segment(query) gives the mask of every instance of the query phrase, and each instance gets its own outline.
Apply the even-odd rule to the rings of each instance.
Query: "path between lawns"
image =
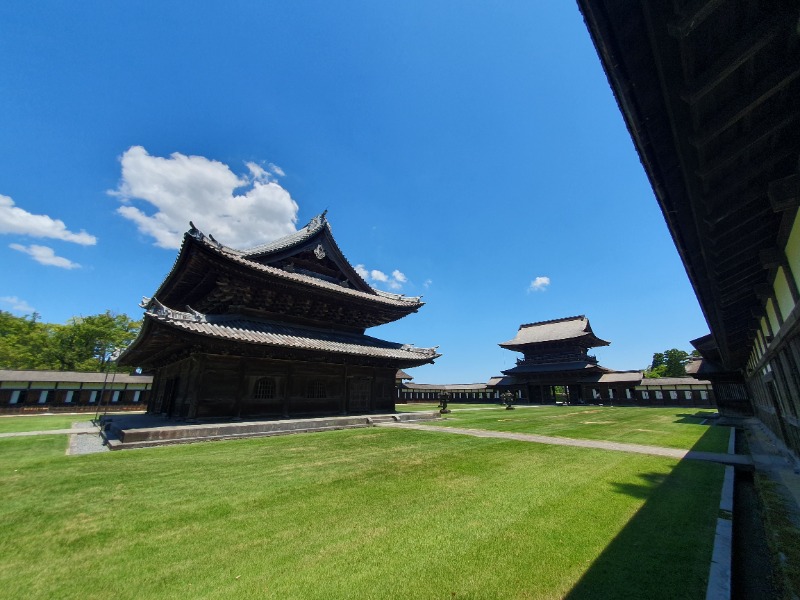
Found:
[[[434,426],[404,422],[405,423],[375,423],[380,427],[389,427],[474,436],[478,437],[506,439],[534,443],[580,447],[652,455],[680,459],[688,459],[708,461],[737,466],[754,464],[749,456],[707,452],[596,440],[577,439],[529,434],[449,427]],[[0,433],[0,438],[44,435],[85,434],[96,434],[98,430],[90,423],[81,423],[82,427],[66,429],[5,433]]]
[[[671,458],[701,460],[736,466],[747,465],[753,465],[752,461],[749,456],[698,451],[605,441],[581,439],[575,439],[529,434],[426,425],[407,423],[381,423],[376,425],[383,427],[389,427],[465,435],[488,438],[496,438],[544,444],[569,446],[662,456]]]

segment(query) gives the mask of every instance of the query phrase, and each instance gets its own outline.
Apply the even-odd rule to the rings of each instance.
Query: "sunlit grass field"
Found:
[[[72,428],[72,424],[77,421],[91,421],[95,416],[95,412],[81,413],[45,415],[7,416],[0,416],[0,433],[8,433],[34,431],[40,431],[60,429],[68,429]],[[116,414],[112,412],[107,414]]]
[[[581,439],[602,440],[713,452],[726,452],[730,431],[729,427],[710,427],[706,422],[715,411],[675,408],[576,406],[518,407],[514,410],[507,410],[503,407],[481,410],[468,410],[465,404],[455,408],[436,425],[534,434]]]
[[[387,428],[371,428],[269,438],[195,444],[80,456],[65,456],[66,436],[0,439],[0,554],[0,591],[8,598],[317,598],[704,598],[722,476],[721,465],[649,456]]]
[[[84,414],[71,414],[24,416],[6,416],[0,417],[0,433],[7,433],[31,431],[41,431],[59,429],[70,429],[73,422],[80,421],[88,421],[94,418],[95,413],[88,413]]]

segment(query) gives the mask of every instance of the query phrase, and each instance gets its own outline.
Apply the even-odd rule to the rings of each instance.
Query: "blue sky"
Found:
[[[435,364],[411,371],[418,383],[481,382],[513,365],[517,355],[496,345],[513,337],[519,324],[585,313],[597,334],[613,343],[595,352],[603,365],[616,369],[644,368],[654,352],[674,347],[690,349],[689,341],[708,330],[576,6],[570,2],[299,2],[9,2],[0,6],[0,263],[0,309],[22,315],[35,311],[48,323],[109,310],[140,318],[140,297],[153,294],[177,256],[174,244],[191,221],[231,247],[252,245],[300,227],[325,209],[340,247],[352,264],[385,274],[388,281],[373,280],[374,286],[422,296],[427,303],[418,314],[368,332],[378,338],[439,348],[443,355]]]

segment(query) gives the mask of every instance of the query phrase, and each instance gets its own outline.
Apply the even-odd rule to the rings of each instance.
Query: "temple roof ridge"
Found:
[[[327,210],[313,218],[303,229],[273,242],[244,251],[235,249],[225,245],[200,230],[190,221],[190,228],[184,237],[189,236],[210,249],[250,268],[291,280],[311,284],[315,286],[351,295],[370,298],[374,300],[387,300],[399,306],[423,306],[422,296],[407,296],[376,289],[361,279],[364,286],[369,292],[353,288],[299,272],[293,272],[252,260],[253,255],[282,250],[305,242],[324,229],[331,233],[330,226],[326,218]],[[330,243],[341,256],[343,260],[347,261],[331,234]],[[181,254],[180,252],[174,265],[162,284],[166,281],[179,262]],[[353,270],[352,277],[361,277]]]
[[[403,294],[399,294],[385,291],[373,288],[377,295],[387,298],[396,300],[401,301],[416,303],[421,301],[422,296],[406,296]]]
[[[519,329],[536,326],[550,324],[579,320],[587,320],[585,315],[575,315],[577,316],[566,317],[529,323],[520,325]]]
[[[272,241],[258,245],[248,249],[238,251],[244,256],[249,256],[258,255],[285,249],[302,243],[309,239],[325,228],[331,229],[326,217],[327,213],[327,208],[323,213],[317,215],[310,220],[304,227],[297,231]]]

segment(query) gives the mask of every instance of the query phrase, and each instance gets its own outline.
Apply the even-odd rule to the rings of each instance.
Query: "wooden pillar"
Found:
[[[246,386],[246,364],[245,359],[240,359],[237,370],[238,381],[236,394],[233,411],[233,419],[241,419],[241,414],[244,398],[247,391]]]
[[[283,392],[282,407],[283,416],[289,419],[290,413],[290,404],[291,394],[293,387],[293,376],[292,367],[288,366],[286,371],[284,388]]]
[[[348,404],[349,389],[348,382],[347,366],[346,362],[343,366],[343,377],[342,392],[340,404],[340,412],[343,416],[348,414],[347,408]]]
[[[194,370],[191,374],[191,381],[189,391],[189,405],[186,417],[189,420],[196,420],[201,393],[200,392],[202,380],[202,375],[206,361],[205,355],[192,356]]]

